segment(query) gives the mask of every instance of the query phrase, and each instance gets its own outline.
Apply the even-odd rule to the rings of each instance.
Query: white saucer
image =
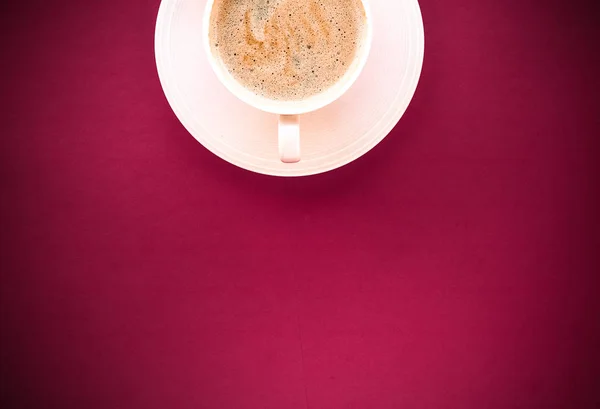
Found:
[[[162,87],[173,110],[186,129],[203,145],[218,156],[235,165],[259,173],[281,176],[299,176],[317,174],[343,166],[366,153],[384,138],[401,118],[414,94],[422,68],[424,49],[424,31],[418,0],[371,0],[374,32],[372,48],[366,67],[350,90],[336,102],[318,111],[301,116],[301,138],[302,160],[294,164],[284,164],[279,159],[277,140],[277,116],[257,110],[238,100],[219,81],[207,61],[202,42],[202,17],[206,0],[162,0],[157,19],[155,38],[155,52],[158,71]]]

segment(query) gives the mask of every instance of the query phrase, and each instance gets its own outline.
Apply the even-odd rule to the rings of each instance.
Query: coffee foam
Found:
[[[300,100],[322,92],[337,82],[346,72],[353,61],[361,41],[366,20],[365,12],[361,0],[215,0],[210,22],[209,36],[213,52],[221,59],[232,75],[243,85],[260,95],[276,100]]]

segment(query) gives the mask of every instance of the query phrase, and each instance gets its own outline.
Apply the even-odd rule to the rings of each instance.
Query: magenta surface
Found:
[[[598,22],[593,2],[513,0],[422,0],[427,45],[422,79],[412,104],[392,133],[369,154],[340,170],[311,178],[281,179],[256,175],[229,165],[203,148],[180,125],[163,96],[154,65],[153,39],[158,0],[56,1],[13,2],[2,11],[2,120],[0,124],[0,300],[1,408],[66,409],[341,409],[352,408],[455,409],[591,409],[600,406],[599,200],[600,183]]]

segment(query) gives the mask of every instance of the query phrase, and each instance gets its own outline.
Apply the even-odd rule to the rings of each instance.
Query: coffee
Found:
[[[275,100],[301,100],[325,91],[339,80],[352,64],[363,37],[366,21],[365,11],[361,0],[215,0],[209,28],[209,38],[213,53],[219,57],[234,78],[243,85],[259,95]]]

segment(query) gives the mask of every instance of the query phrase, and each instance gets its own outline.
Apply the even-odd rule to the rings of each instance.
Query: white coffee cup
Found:
[[[300,161],[300,126],[299,115],[307,113],[322,108],[338,99],[349,89],[359,76],[366,63],[372,43],[372,21],[371,12],[367,0],[361,0],[365,11],[365,28],[362,33],[362,38],[358,45],[355,57],[343,77],[338,80],[335,84],[325,91],[302,100],[294,101],[282,101],[270,99],[255,93],[238,82],[230,73],[216,51],[212,48],[209,35],[211,16],[215,0],[208,0],[203,20],[203,42],[209,62],[220,81],[224,84],[226,88],[242,101],[260,110],[279,115],[279,128],[278,132],[280,157],[282,162],[293,163]]]

